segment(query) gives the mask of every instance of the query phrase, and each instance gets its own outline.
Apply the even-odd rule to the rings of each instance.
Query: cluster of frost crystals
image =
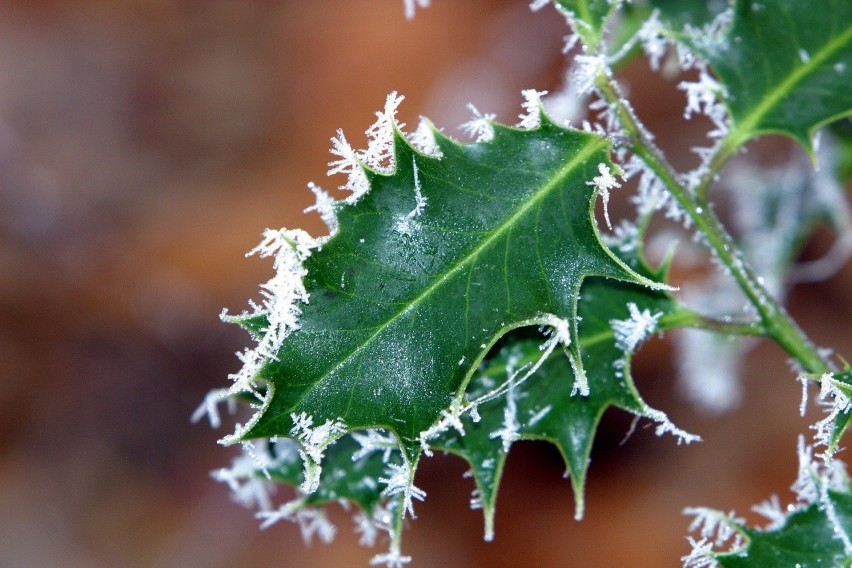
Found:
[[[534,89],[528,89],[521,91],[524,98],[522,105],[525,112],[519,116],[520,120],[517,126],[521,128],[530,129],[538,128],[541,124],[541,112],[543,107],[542,96],[547,95],[547,91],[538,91]]]
[[[327,420],[322,425],[314,426],[312,417],[303,412],[299,414],[291,413],[291,418],[294,424],[290,432],[291,436],[302,444],[299,454],[304,463],[305,471],[304,480],[300,488],[303,493],[308,494],[315,492],[319,486],[321,471],[321,464],[325,451],[330,444],[346,431],[346,425],[340,420]]]
[[[833,438],[836,432],[835,420],[842,414],[846,414],[852,411],[852,398],[850,398],[852,387],[836,379],[833,373],[823,373],[819,380],[820,384],[819,402],[826,410],[826,416],[811,427],[816,431],[815,438],[817,444],[826,447],[823,457],[827,460],[832,458],[836,450],[833,443]]]
[[[349,203],[354,203],[369,190],[369,182],[363,167],[365,165],[379,172],[388,173],[392,172],[394,167],[394,137],[395,129],[405,126],[397,123],[396,112],[404,97],[392,91],[387,98],[383,111],[376,112],[376,121],[367,129],[368,145],[365,150],[356,150],[348,143],[343,132],[339,130],[336,137],[332,139],[331,153],[339,158],[329,163],[328,175],[343,174],[347,176],[347,181],[339,188],[351,191],[351,195],[345,200]]]
[[[603,163],[599,163],[598,170],[600,175],[594,176],[592,180],[586,183],[596,188],[597,192],[601,197],[603,204],[605,220],[608,228],[612,230],[612,225],[610,219],[608,207],[610,196],[610,189],[620,188],[621,185],[612,174],[608,166]]]
[[[422,193],[422,187],[419,175],[419,169],[417,165],[416,160],[412,159],[414,183],[415,207],[403,217],[397,219],[395,227],[396,231],[402,234],[411,234],[415,220],[422,212],[426,205],[427,200]]]
[[[433,127],[429,120],[421,117],[415,130],[407,137],[409,141],[417,150],[426,155],[438,158],[442,157],[441,151],[437,144]]]
[[[318,244],[315,239],[302,230],[266,229],[262,242],[247,254],[273,258],[274,276],[261,286],[262,304],[251,302],[252,312],[245,312],[237,316],[230,316],[225,309],[220,317],[225,321],[238,321],[244,318],[266,317],[267,325],[255,346],[236,354],[243,364],[239,371],[229,376],[233,383],[227,390],[218,389],[211,392],[193,415],[193,420],[197,420],[206,414],[214,427],[221,423],[216,404],[240,393],[251,393],[258,402],[255,413],[247,425],[237,424],[234,433],[221,439],[221,443],[228,444],[239,442],[242,435],[260,415],[268,402],[268,394],[258,391],[254,378],[266,360],[274,360],[286,337],[300,326],[301,305],[309,301],[309,296],[302,282],[307,272],[303,264]]]
[[[413,482],[413,470],[408,462],[404,461],[402,463],[396,464],[388,464],[387,477],[379,478],[379,482],[384,483],[386,486],[382,492],[382,496],[389,497],[401,495],[402,497],[403,514],[407,514],[415,519],[413,504],[413,500],[423,501],[426,496],[426,492],[415,486]]]
[[[492,113],[481,113],[472,103],[468,103],[467,107],[471,112],[472,118],[459,126],[463,130],[477,142],[486,142],[491,141],[494,137],[494,129],[493,125],[496,115]]]
[[[733,513],[725,514],[720,511],[701,507],[691,507],[684,509],[683,514],[695,517],[689,527],[689,532],[697,532],[700,538],[688,538],[692,548],[690,554],[681,558],[684,568],[715,568],[719,566],[715,558],[716,554],[740,550],[745,544],[745,537],[739,532],[744,520],[733,516]]]
[[[628,319],[620,320],[612,319],[609,323],[613,330],[615,337],[617,346],[622,350],[626,352],[634,352],[638,345],[656,331],[658,321],[663,314],[660,312],[653,313],[647,309],[640,311],[638,307],[635,303],[631,302],[627,304],[630,316]]]
[[[278,440],[274,443],[267,441],[241,443],[241,453],[234,459],[229,467],[214,470],[210,475],[217,481],[225,484],[229,487],[233,500],[248,508],[255,508],[262,512],[272,512],[272,496],[276,486],[270,481],[268,471],[298,459],[298,446],[293,440]],[[272,445],[276,447],[273,455],[271,449]]]

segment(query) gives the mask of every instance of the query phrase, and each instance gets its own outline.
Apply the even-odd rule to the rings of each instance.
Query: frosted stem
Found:
[[[597,75],[596,86],[612,108],[630,140],[631,150],[656,174],[667,190],[691,219],[696,229],[704,235],[706,244],[726,267],[756,310],[768,335],[788,353],[798,361],[807,372],[816,373],[830,372],[833,368],[798,325],[766,289],[714,212],[703,203],[703,199],[690,191],[678,180],[678,176],[661,151],[652,141],[649,134],[620,92],[617,83],[603,72]],[[722,145],[720,150],[714,158],[710,170],[720,168],[735,149],[729,137]],[[705,179],[712,181],[712,176]]]

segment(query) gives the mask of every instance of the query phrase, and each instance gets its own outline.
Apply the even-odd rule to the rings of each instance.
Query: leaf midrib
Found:
[[[729,137],[733,145],[737,146],[744,141],[749,139],[759,121],[786,95],[805,77],[815,71],[815,69],[852,39],[852,25],[846,31],[827,43],[816,54],[812,54],[808,62],[796,67],[768,96],[763,97],[760,103],[740,121],[736,124]]]
[[[606,146],[606,140],[591,139],[583,149],[554,173],[549,182],[545,184],[526,201],[518,210],[492,231],[490,236],[482,241],[455,264],[436,278],[434,282],[409,302],[401,305],[400,309],[394,313],[380,325],[376,327],[376,331],[347,354],[339,359],[335,365],[325,371],[323,375],[310,386],[293,406],[297,406],[306,398],[327,378],[374,341],[391,325],[405,313],[425,300],[444,283],[465,267],[507,231],[511,230],[516,223],[576,169],[592,155]]]

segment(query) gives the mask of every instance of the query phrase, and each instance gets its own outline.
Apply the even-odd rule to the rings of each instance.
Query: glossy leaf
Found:
[[[742,550],[715,556],[716,561],[724,568],[750,568],[781,567],[817,568],[849,566],[852,559],[844,550],[844,543],[837,533],[823,505],[816,503],[789,515],[783,527],[773,530],[765,531],[744,527],[740,529],[748,541],[747,546]],[[849,494],[829,490],[827,496],[838,521],[846,534],[852,534],[852,498]]]
[[[577,519],[582,516],[584,508],[584,485],[596,429],[603,413],[608,407],[617,407],[641,417],[659,420],[662,414],[650,409],[637,392],[630,376],[630,355],[618,346],[610,321],[629,319],[628,303],[661,316],[660,327],[676,322],[680,309],[670,294],[630,284],[595,278],[583,285],[579,309],[581,321],[579,333],[590,390],[589,397],[571,396],[574,379],[572,368],[564,357],[552,356],[528,379],[504,396],[478,406],[480,421],[474,422],[469,416],[463,418],[464,436],[456,430],[449,430],[433,446],[459,455],[469,462],[477,487],[479,501],[484,511],[487,538],[492,537],[494,512],[499,485],[509,446],[516,440],[545,440],[554,444],[562,455],[573,486]],[[510,375],[536,362],[541,356],[540,341],[519,340],[511,343],[486,365],[471,383],[469,398],[474,399],[505,380]],[[650,277],[661,278],[640,266],[638,270]],[[507,421],[515,423],[516,432],[507,432]]]
[[[724,99],[731,115],[732,124],[728,142],[733,149],[756,136],[767,133],[780,133],[796,138],[808,151],[813,152],[812,134],[817,127],[852,113],[852,90],[848,89],[852,75],[852,3],[847,0],[824,0],[817,4],[801,0],[738,0],[735,4],[732,24],[724,37],[695,36],[692,44],[709,62],[728,92]]]
[[[287,337],[275,359],[268,359],[255,378],[269,383],[271,395],[263,411],[244,434],[245,438],[292,435],[296,416],[310,416],[315,424],[340,420],[348,430],[384,428],[398,435],[411,459],[419,453],[419,438],[464,389],[465,384],[491,346],[507,332],[518,327],[566,321],[572,338],[568,353],[578,361],[579,349],[576,339],[576,305],[581,282],[589,276],[603,276],[651,284],[624,265],[600,241],[593,216],[596,187],[589,183],[608,162],[608,143],[596,135],[560,128],[543,117],[541,127],[527,131],[495,125],[491,142],[461,145],[435,132],[441,159],[416,152],[397,132],[395,140],[395,172],[386,175],[367,169],[371,189],[353,205],[337,204],[339,231],[306,260],[304,285],[311,298],[302,308],[300,328]],[[414,216],[419,195],[427,204]]]

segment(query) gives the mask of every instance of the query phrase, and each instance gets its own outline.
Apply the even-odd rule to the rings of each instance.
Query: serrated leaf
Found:
[[[384,474],[387,467],[380,453],[373,453],[363,456],[356,455],[362,447],[350,436],[344,436],[328,449],[323,460],[323,469],[317,490],[309,494],[300,496],[301,506],[320,506],[344,500],[355,504],[363,510],[369,513],[383,500],[381,494],[382,488],[378,481]],[[293,451],[293,459],[284,460],[273,467],[267,468],[267,472],[274,481],[295,487],[302,485],[305,475],[302,461]],[[257,475],[265,475],[260,470]]]
[[[601,244],[593,216],[596,188],[588,183],[608,161],[608,143],[599,136],[561,128],[543,117],[541,127],[528,131],[495,125],[493,142],[461,145],[435,132],[442,159],[419,154],[396,132],[395,139],[396,171],[387,175],[367,170],[371,189],[354,205],[338,206],[339,231],[305,261],[305,286],[311,301],[301,307],[300,328],[288,336],[274,359],[268,359],[255,377],[270,384],[272,394],[244,437],[291,436],[295,415],[308,415],[316,424],[341,420],[349,430],[384,428],[397,434],[412,457],[419,452],[419,434],[431,426],[459,393],[490,347],[508,331],[523,326],[546,324],[560,317],[570,322],[571,356],[580,359],[576,336],[576,305],[581,282],[592,275],[653,284],[629,269]],[[416,216],[411,215],[423,198],[426,204]]]
[[[831,427],[827,442],[828,453],[832,454],[836,451],[843,436],[852,424],[852,406],[846,405],[844,406],[837,406],[834,410],[836,414],[831,422]],[[841,372],[832,373],[832,377],[834,389],[848,401],[852,399],[852,369],[847,369]],[[834,405],[840,405],[840,402],[835,395]]]
[[[852,70],[852,3],[847,0],[824,0],[817,4],[801,0],[739,0],[735,3],[733,21],[729,30],[722,38],[696,37],[692,44],[709,62],[728,92],[724,98],[733,122],[728,139],[731,148],[735,148],[756,136],[767,133],[785,134],[799,141],[809,152],[813,152],[812,135],[816,127],[852,113],[852,91],[849,87]]]
[[[779,567],[819,568],[849,566],[852,559],[844,550],[844,542],[839,537],[824,505],[816,503],[789,515],[784,525],[778,529],[766,531],[745,527],[740,528],[748,542],[745,548],[731,553],[714,555],[715,560],[724,568],[750,568]],[[852,496],[846,493],[829,490],[828,497],[837,521],[846,534],[852,534]]]
[[[583,286],[579,308],[581,322],[579,334],[590,391],[588,396],[572,396],[573,370],[565,357],[552,356],[529,378],[503,397],[486,402],[478,407],[479,421],[475,423],[469,415],[462,419],[465,435],[449,429],[433,446],[461,456],[470,464],[485,517],[486,538],[492,537],[494,512],[499,485],[509,445],[515,440],[545,440],[554,444],[563,456],[575,495],[576,517],[581,518],[584,507],[584,486],[595,432],[605,409],[615,406],[638,416],[660,419],[660,415],[648,407],[636,390],[630,375],[630,355],[618,346],[610,321],[629,319],[628,303],[632,303],[641,309],[675,320],[680,308],[669,294],[630,284],[595,278],[587,281]],[[539,342],[525,340],[509,343],[471,382],[468,397],[474,399],[505,380],[509,374],[535,362],[542,356]],[[516,430],[511,438],[506,438],[507,421],[514,422]],[[651,273],[642,265],[636,269],[650,277],[662,277]]]

